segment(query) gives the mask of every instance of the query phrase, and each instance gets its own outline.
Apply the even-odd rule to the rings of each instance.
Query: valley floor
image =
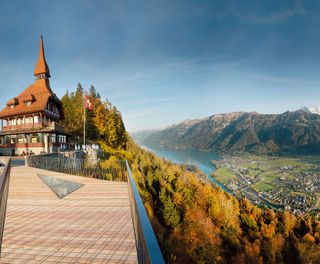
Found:
[[[234,195],[241,197],[245,197],[254,203],[260,205],[266,205],[278,208],[284,208],[293,212],[305,214],[311,212],[316,213],[320,212],[320,156],[277,157],[246,155],[241,156],[226,156],[221,160],[212,162],[218,167],[212,176],[232,191]]]

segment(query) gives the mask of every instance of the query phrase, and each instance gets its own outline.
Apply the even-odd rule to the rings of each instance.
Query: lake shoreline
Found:
[[[219,160],[222,158],[215,152],[211,151],[207,151],[187,149],[182,150],[180,149],[172,150],[174,149],[169,149],[159,146],[140,145],[141,147],[149,151],[154,153],[160,157],[177,164],[181,164],[195,166],[207,176],[209,181],[231,195],[232,191],[220,182],[212,175],[217,168],[212,162],[212,160]]]

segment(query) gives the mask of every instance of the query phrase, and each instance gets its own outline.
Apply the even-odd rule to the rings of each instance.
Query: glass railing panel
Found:
[[[11,159],[9,158],[0,158],[0,200],[0,250],[0,254],[1,256],[1,251],[3,235],[5,221],[6,213],[7,202],[9,186],[10,172],[11,166],[10,168]]]

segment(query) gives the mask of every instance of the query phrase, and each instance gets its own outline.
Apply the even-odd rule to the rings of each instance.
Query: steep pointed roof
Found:
[[[56,96],[52,91],[49,85],[48,80],[44,79],[40,79],[35,81],[35,83],[26,88],[20,95],[9,100],[6,106],[0,113],[0,118],[3,118],[18,115],[44,111],[48,102],[49,98],[50,98],[59,104],[61,104],[60,100]],[[28,101],[32,101],[32,105],[28,106],[24,104]],[[10,108],[10,105],[15,105],[14,108]]]
[[[20,95],[9,100],[4,108],[0,112],[0,118],[12,117],[17,115],[34,113],[41,112],[45,111],[47,104],[49,100],[54,101],[59,107],[61,109],[61,102],[57,96],[53,92],[50,87],[49,81],[47,77],[50,77],[50,72],[44,57],[43,40],[41,35],[40,44],[40,50],[38,62],[34,73],[37,77],[35,83],[26,88]],[[46,74],[46,77],[38,76],[38,75]],[[60,115],[62,118],[63,116],[62,109]],[[31,102],[31,104],[26,105],[26,102]]]
[[[40,74],[46,74],[49,78],[50,76],[50,71],[45,59],[44,48],[43,42],[43,38],[41,34],[40,41],[40,47],[38,61],[35,68],[34,73],[35,77],[36,76]]]

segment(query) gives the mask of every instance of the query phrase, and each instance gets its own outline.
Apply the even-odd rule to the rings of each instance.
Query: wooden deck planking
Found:
[[[0,263],[137,263],[137,254],[131,217],[127,183],[123,182],[112,182],[68,175],[59,173],[21,166],[12,168],[11,173],[7,212],[1,258]],[[60,200],[51,190],[37,175],[38,173],[84,184],[81,188]]]

